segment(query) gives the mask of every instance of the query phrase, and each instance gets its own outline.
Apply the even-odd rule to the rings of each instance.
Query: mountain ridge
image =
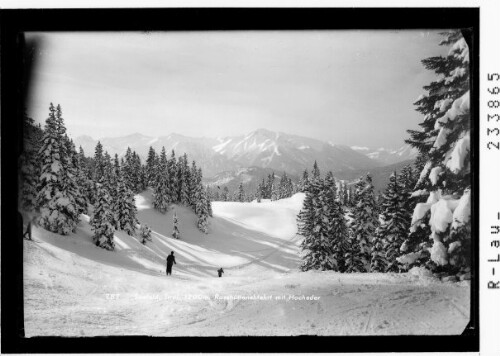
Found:
[[[144,161],[151,146],[159,153],[164,146],[168,155],[174,149],[177,157],[185,153],[201,167],[206,177],[213,177],[222,172],[235,170],[247,167],[256,167],[274,170],[297,176],[301,175],[304,169],[310,169],[316,160],[321,170],[337,172],[375,168],[384,165],[364,154],[357,151],[346,145],[341,145],[316,139],[260,128],[244,135],[230,136],[216,138],[202,137],[191,137],[173,132],[167,135],[154,137],[136,133],[119,137],[107,137],[96,140],[87,135],[78,137],[74,140],[77,147],[81,145],[86,154],[92,156],[98,140],[103,145],[103,149],[112,155],[124,156],[128,146],[137,153]]]

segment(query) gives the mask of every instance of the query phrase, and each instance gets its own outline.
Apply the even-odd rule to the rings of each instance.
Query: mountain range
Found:
[[[409,147],[405,146],[398,150],[376,149],[370,149],[363,147],[351,147],[332,143],[310,138],[262,129],[258,129],[245,135],[215,138],[195,138],[173,133],[167,136],[152,137],[137,133],[126,136],[100,139],[103,149],[111,155],[124,156],[128,147],[137,152],[142,160],[146,158],[150,147],[154,148],[158,154],[164,146],[168,155],[174,149],[177,157],[185,153],[188,155],[189,160],[195,160],[198,166],[202,168],[205,178],[213,183],[217,183],[231,180],[249,180],[248,176],[252,176],[254,181],[272,171],[279,173],[284,172],[293,177],[299,177],[306,168],[310,170],[315,160],[323,172],[330,170],[336,174],[341,174],[345,175],[349,172],[359,172],[411,159],[413,154]],[[87,156],[92,156],[98,141],[90,136],[79,136],[74,140],[76,147],[81,146]]]
[[[408,145],[405,145],[397,149],[379,148],[372,148],[356,146],[351,146],[352,149],[367,156],[368,157],[380,163],[380,165],[391,165],[396,163],[413,159],[417,158],[418,150]]]

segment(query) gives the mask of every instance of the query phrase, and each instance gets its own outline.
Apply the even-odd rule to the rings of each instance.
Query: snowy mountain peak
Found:
[[[276,133],[278,132],[274,132],[263,128],[259,128],[251,133],[251,135],[260,135],[268,137],[268,138],[275,137],[280,134]]]
[[[408,145],[405,145],[397,149],[385,148],[371,148],[359,146],[351,146],[352,149],[356,151],[365,155],[371,159],[385,165],[388,165],[408,160],[415,159],[418,154],[418,150]]]
[[[138,133],[135,133],[125,136],[125,138],[132,139],[141,139],[145,138],[150,139],[153,137],[146,136],[142,134]]]
[[[176,133],[172,133],[167,136],[155,137],[145,136],[137,133],[122,137],[101,139],[101,143],[106,151],[113,155],[117,153],[120,157],[124,155],[128,147],[137,152],[142,159],[146,158],[150,147],[154,148],[156,152],[160,152],[163,146],[168,153],[174,148],[177,157],[185,153],[199,164],[203,170],[205,177],[211,177],[221,172],[233,170],[243,167],[249,167],[253,166],[272,169],[278,172],[285,171],[289,174],[300,175],[306,167],[310,169],[316,160],[323,171],[331,170],[335,172],[346,170],[371,168],[380,165],[362,153],[345,146],[305,137],[267,130],[261,128],[244,135],[212,139],[208,138],[193,138]],[[88,137],[83,139],[78,138],[74,144],[82,146],[87,155],[93,155],[97,141]]]

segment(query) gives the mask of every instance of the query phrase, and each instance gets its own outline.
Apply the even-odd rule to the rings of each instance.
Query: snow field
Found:
[[[333,272],[298,272],[300,238],[296,235],[295,218],[302,204],[303,194],[276,202],[264,201],[260,203],[213,203],[214,216],[211,220],[210,232],[207,236],[196,229],[196,218],[190,209],[175,205],[164,215],[151,208],[151,193],[147,191],[136,197],[139,222],[148,224],[153,229],[152,240],[144,245],[136,238],[121,232],[115,233],[116,250],[112,252],[94,246],[87,216],[82,217],[75,234],[63,237],[34,226],[33,232],[36,242],[25,241],[24,258],[25,308],[26,336],[45,335],[84,336],[103,335],[297,335],[301,334],[334,335],[460,334],[468,321],[469,291],[467,281],[456,284],[440,282],[419,269],[407,274],[341,274]],[[171,277],[165,277],[165,258],[173,249],[177,261]],[[171,239],[174,209],[179,217],[180,240]],[[225,272],[223,278],[218,278],[215,271],[222,266]]]

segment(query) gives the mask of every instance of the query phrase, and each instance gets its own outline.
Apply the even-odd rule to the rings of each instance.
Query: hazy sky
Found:
[[[30,34],[43,39],[43,46],[39,52],[34,84],[28,112],[37,122],[44,122],[48,114],[49,102],[61,104],[66,125],[71,136],[89,135],[95,138],[121,136],[137,132],[151,136],[163,136],[173,132],[196,137],[211,137],[244,134],[260,127],[349,145],[379,147],[400,147],[407,136],[406,130],[417,126],[422,119],[412,104],[435,75],[421,66],[421,59],[446,53],[448,49],[438,46],[440,37],[436,31],[251,31],[246,32],[124,33],[62,33]]]

